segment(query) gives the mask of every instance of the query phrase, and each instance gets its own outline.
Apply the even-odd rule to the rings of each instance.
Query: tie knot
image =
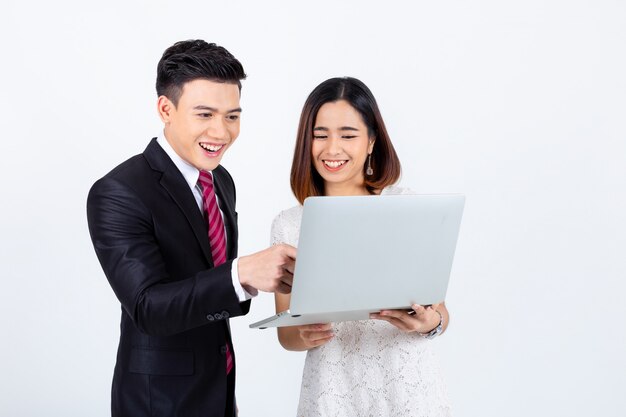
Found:
[[[204,171],[200,171],[200,175],[198,181],[202,187],[203,190],[212,190],[213,186],[213,177],[211,172]]]

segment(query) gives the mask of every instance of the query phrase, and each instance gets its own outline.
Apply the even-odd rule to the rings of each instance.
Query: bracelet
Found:
[[[438,310],[434,310],[440,315],[440,320],[438,325],[432,330],[427,333],[419,333],[420,335],[426,339],[432,339],[436,337],[442,333],[443,331],[443,316]]]

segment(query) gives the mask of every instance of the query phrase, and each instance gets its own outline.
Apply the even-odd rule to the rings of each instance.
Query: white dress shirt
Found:
[[[181,173],[191,190],[198,206],[199,210],[203,213],[203,204],[202,191],[198,183],[200,172],[198,169],[191,165],[183,159],[176,153],[163,134],[157,135],[157,142],[167,154]],[[239,280],[237,269],[238,258],[233,260],[231,270],[232,283],[238,298],[240,302],[248,300],[255,296],[247,292],[242,286]],[[224,216],[220,207],[220,213],[224,219]],[[219,199],[218,201],[218,209],[219,207]],[[217,200],[217,192],[216,197]]]

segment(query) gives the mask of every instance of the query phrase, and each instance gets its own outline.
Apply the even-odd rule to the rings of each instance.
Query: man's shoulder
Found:
[[[131,157],[118,165],[106,174],[104,177],[114,178],[119,179],[123,179],[127,177],[131,178],[142,171],[145,171],[149,166],[143,154],[138,154]]]
[[[97,181],[94,185],[105,182],[111,183],[111,182],[123,184],[133,189],[135,185],[144,183],[148,180],[153,177],[153,172],[150,167],[145,158],[142,154],[138,154],[121,163],[114,168]]]
[[[152,155],[152,159],[158,158],[161,155],[153,155],[155,152],[159,152],[158,145],[155,139],[152,139],[145,150],[141,153],[133,156],[129,158],[115,167],[102,177],[101,180],[112,179],[124,183],[131,183],[134,181],[140,180],[147,175],[151,176],[154,170],[147,156],[148,154]]]
[[[158,181],[160,176],[154,170],[146,157],[145,152],[133,156],[129,158],[115,167],[95,182],[91,187],[90,194],[96,192],[107,194],[113,189],[125,189],[134,193],[146,188],[146,185]],[[151,142],[147,149],[154,145]]]

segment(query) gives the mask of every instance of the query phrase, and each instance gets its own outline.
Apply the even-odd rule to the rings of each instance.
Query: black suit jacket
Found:
[[[154,138],[143,153],[124,162],[94,184],[88,196],[87,209],[90,234],[99,260],[107,278],[122,306],[120,339],[112,387],[112,416],[183,416],[221,417],[234,414],[231,409],[227,410],[227,394],[234,392],[234,371],[228,379],[226,373],[226,344],[230,342],[228,318],[248,313],[250,302],[240,303],[232,285],[231,272],[232,259],[237,256],[237,214],[235,210],[235,185],[229,173],[221,166],[213,171],[215,187],[220,207],[224,214],[227,237],[227,262],[214,268],[207,232],[206,222],[184,177]]]

